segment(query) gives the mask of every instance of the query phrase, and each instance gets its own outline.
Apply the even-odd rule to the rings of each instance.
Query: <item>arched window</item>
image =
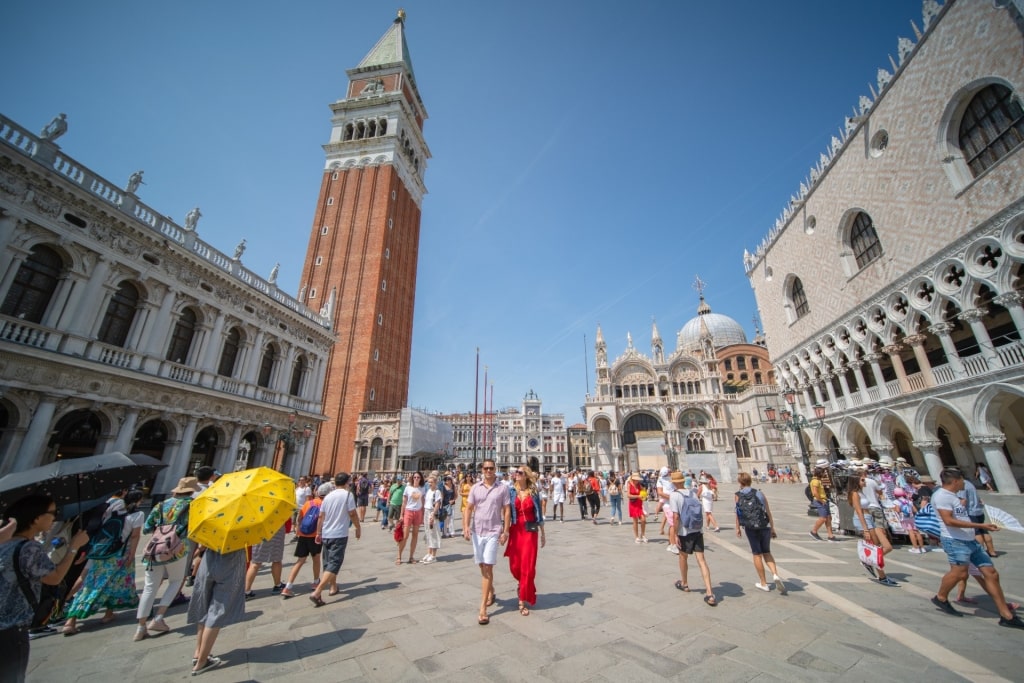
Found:
[[[960,124],[958,138],[964,159],[975,177],[993,165],[1024,141],[1024,108],[1009,88],[1000,84],[991,84],[976,93],[967,106]]]
[[[686,441],[686,450],[688,453],[701,452],[706,451],[704,436],[695,432],[688,435]]]
[[[237,327],[232,327],[226,335],[218,367],[218,375],[232,378],[241,341],[241,333]]]
[[[746,358],[742,356],[738,356],[736,359],[737,363],[737,370],[746,370]]]
[[[4,300],[0,313],[9,316],[35,323],[41,322],[50,301],[57,286],[59,277],[63,268],[63,261],[56,252],[45,246],[35,246],[19,268]]]
[[[802,318],[809,313],[809,306],[802,282],[799,278],[794,278],[790,290],[790,298],[797,319]]]
[[[183,363],[187,362],[195,331],[197,316],[193,309],[185,308],[174,327],[167,353],[166,359],[176,363]]]
[[[128,337],[135,315],[138,304],[139,296],[138,290],[129,281],[123,281],[111,298],[97,337],[99,341],[114,346],[123,347]]]
[[[276,347],[271,343],[268,343],[265,347],[262,355],[259,373],[257,383],[259,387],[269,388],[272,374],[277,357]]]
[[[849,245],[854,255],[858,268],[862,268],[882,255],[882,248],[871,218],[864,212],[859,212],[854,219],[850,229]]]
[[[302,384],[308,365],[307,361],[304,355],[300,355],[296,359],[293,365],[293,369],[292,374],[289,393],[294,396],[299,396]]]

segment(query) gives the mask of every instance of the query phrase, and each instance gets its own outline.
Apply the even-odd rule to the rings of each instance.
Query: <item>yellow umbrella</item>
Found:
[[[282,527],[296,507],[293,480],[265,466],[224,475],[192,501],[189,511],[188,537],[196,543],[222,553],[233,551],[268,540]]]

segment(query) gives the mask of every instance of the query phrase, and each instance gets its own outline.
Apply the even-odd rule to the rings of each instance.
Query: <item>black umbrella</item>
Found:
[[[140,454],[127,455],[120,452],[113,452],[93,456],[64,459],[42,466],[6,475],[0,479],[0,507],[5,508],[20,498],[33,493],[45,493],[53,497],[59,508],[72,502],[78,504],[107,496],[113,493],[154,477],[166,464],[154,458]]]

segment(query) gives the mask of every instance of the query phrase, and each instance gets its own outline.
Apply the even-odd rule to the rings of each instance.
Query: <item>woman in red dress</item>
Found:
[[[539,547],[545,546],[545,537],[544,524],[539,495],[535,483],[535,475],[527,466],[521,466],[513,472],[514,485],[511,491],[511,521],[505,556],[509,558],[510,572],[518,582],[519,611],[524,616],[528,616],[530,612],[527,603],[532,606],[536,603],[536,591],[535,582],[539,535]]]
[[[646,514],[643,505],[643,499],[641,495],[643,488],[642,479],[639,473],[633,472],[626,486],[626,495],[628,502],[628,514],[632,521],[633,530],[635,538],[635,543],[646,543],[648,539],[645,537],[646,525]]]

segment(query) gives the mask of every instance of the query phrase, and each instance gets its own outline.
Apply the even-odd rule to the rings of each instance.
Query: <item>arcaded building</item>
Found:
[[[803,412],[818,402],[826,407],[825,428],[803,433],[808,447],[817,458],[902,456],[937,479],[942,466],[957,465],[973,477],[977,464],[987,463],[1001,492],[1017,492],[1024,473],[1024,295],[1024,107],[1024,23],[1019,4],[949,0],[942,6],[926,0],[923,15],[912,36],[896,39],[893,59],[880,55],[875,85],[859,99],[857,110],[805,178],[761,244],[745,257],[746,271],[757,299],[780,385],[797,391]],[[794,97],[813,97],[796,86]]]
[[[308,471],[313,435],[322,424],[321,400],[327,355],[335,340],[324,318],[278,288],[275,271],[265,278],[244,266],[242,244],[230,256],[201,239],[200,210],[194,208],[180,225],[138,197],[141,173],[127,174],[126,189],[67,154],[56,142],[68,127],[60,116],[38,135],[0,115],[0,475],[55,461],[112,451],[149,454],[167,463],[153,489],[160,495],[203,464],[226,471],[265,464],[295,477]]]

